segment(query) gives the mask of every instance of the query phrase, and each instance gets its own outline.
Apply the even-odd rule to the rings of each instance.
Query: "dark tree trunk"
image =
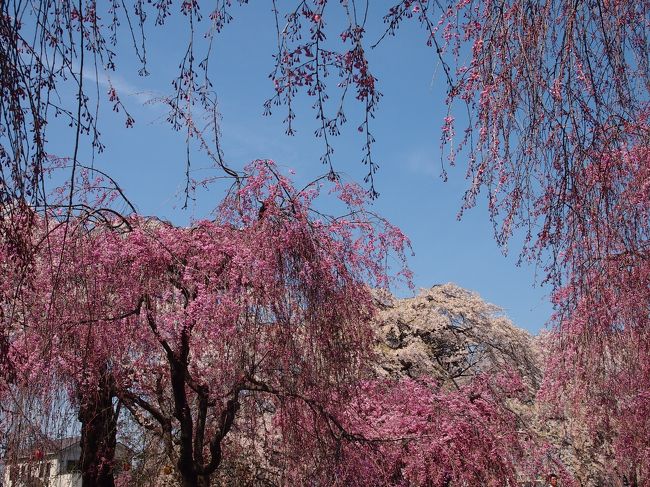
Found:
[[[79,419],[81,423],[81,455],[79,465],[82,475],[82,487],[114,487],[114,467],[116,440],[116,415],[113,405],[114,396],[109,374],[105,373],[100,377],[97,390],[83,395],[80,402],[79,413]]]
[[[182,481],[183,487],[207,487],[209,484],[209,476],[198,475],[193,442],[194,430],[194,424],[191,411],[188,402],[186,388],[186,369],[183,363],[170,354],[169,358],[170,364],[171,381],[175,408],[175,416],[179,423],[180,428],[178,468]],[[185,360],[185,355],[182,355],[182,359]],[[187,347],[183,347],[184,352]]]
[[[192,472],[187,472],[183,473],[181,470],[181,475],[180,475],[182,486],[183,487],[197,487],[198,482],[198,478],[196,474],[192,474]],[[179,466],[179,472],[180,470],[180,464]]]
[[[210,487],[210,475],[199,475],[194,472],[186,472],[185,474],[181,474],[181,481],[183,487]]]
[[[177,350],[173,349],[166,340],[160,337],[152,310],[150,298],[146,295],[143,299],[149,325],[158,338],[165,351],[169,367],[174,411],[173,415],[178,423],[178,457],[176,465],[182,487],[209,487],[212,474],[218,469],[222,459],[221,443],[232,427],[239,405],[238,396],[240,389],[236,390],[231,398],[227,402],[226,409],[222,411],[217,430],[208,445],[210,452],[210,461],[206,463],[203,452],[205,445],[206,422],[209,405],[208,401],[209,391],[206,386],[196,383],[188,372],[190,345],[191,325],[183,328]],[[192,293],[183,287],[181,283],[172,277],[172,284],[185,296],[185,308],[196,296],[196,292]],[[195,394],[198,403],[195,418],[187,395],[190,390]],[[163,416],[158,414],[158,418],[164,430],[166,424]]]

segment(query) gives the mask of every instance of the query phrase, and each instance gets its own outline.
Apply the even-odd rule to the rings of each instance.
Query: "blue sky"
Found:
[[[380,195],[373,208],[409,235],[416,255],[409,260],[417,288],[450,281],[479,293],[483,298],[503,308],[514,323],[533,332],[539,331],[549,318],[548,289],[532,285],[544,276],[529,264],[516,265],[521,243],[516,236],[506,257],[496,245],[484,201],[458,221],[456,217],[467,183],[464,177],[464,157],[458,159],[458,167],[450,171],[447,183],[440,176],[440,126],[446,111],[444,100],[446,87],[432,50],[425,45],[425,33],[414,23],[403,27],[396,38],[388,38],[368,55],[383,96],[371,128],[377,141],[372,151],[380,167],[375,183]],[[108,104],[102,105],[100,115],[105,152],[95,157],[95,165],[108,171],[121,184],[140,213],[160,216],[180,225],[207,215],[223,195],[220,187],[201,193],[188,210],[181,210],[184,175],[185,141],[183,134],[173,132],[165,121],[165,109],[151,100],[171,91],[171,79],[175,76],[189,33],[182,16],[178,16],[164,27],[148,26],[149,77],[139,77],[126,30],[120,33],[118,52],[118,71],[109,77],[136,121],[134,128],[125,129],[122,114],[114,114]],[[234,20],[216,40],[210,72],[220,103],[222,139],[226,161],[237,169],[256,158],[270,158],[286,169],[294,169],[299,182],[311,181],[326,170],[318,161],[323,151],[323,142],[313,136],[316,123],[310,100],[303,96],[297,106],[297,135],[286,137],[282,121],[286,115],[281,106],[269,117],[262,117],[263,103],[274,91],[267,76],[274,66],[272,56],[276,42],[274,23],[269,4],[262,3],[233,8]],[[350,180],[361,181],[366,169],[361,164],[363,139],[355,128],[363,121],[361,107],[349,103],[346,114],[349,121],[343,134],[334,140],[334,165]],[[49,141],[60,155],[72,153],[70,131],[53,123]],[[368,40],[379,37],[382,15],[388,2],[370,2]],[[210,162],[200,152],[192,151],[193,176],[209,175]],[[87,83],[99,79],[101,99],[106,100],[106,75],[86,71]],[[407,289],[395,289],[399,295],[408,295]],[[334,25],[329,25],[332,32],[340,30]],[[91,156],[84,150],[82,160]],[[334,15],[331,24],[341,21]]]

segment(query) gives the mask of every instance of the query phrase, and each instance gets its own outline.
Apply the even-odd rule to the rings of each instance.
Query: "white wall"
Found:
[[[20,487],[25,486],[29,482],[33,485],[39,485],[35,483],[40,480],[43,486],[56,487],[81,487],[81,477],[80,473],[68,473],[67,470],[68,461],[78,461],[80,453],[80,449],[78,445],[65,450],[58,456],[51,455],[40,461],[27,461],[11,465],[6,465],[4,474],[3,487]],[[47,476],[47,466],[49,463],[49,476]],[[13,470],[16,469],[16,473],[12,475]],[[10,480],[13,475],[14,481]]]
[[[56,455],[49,455],[41,461],[27,461],[13,465],[5,465],[2,487],[24,487],[30,480],[34,486],[36,480],[40,480],[43,486],[54,487],[81,487],[82,483],[81,474],[78,472],[68,472],[68,466],[69,462],[78,462],[81,454],[80,446],[77,444],[63,450]],[[119,443],[116,448],[116,462],[124,462],[128,457],[128,451]],[[11,482],[11,473],[14,469],[18,469],[18,473],[15,477],[15,481]],[[50,465],[49,476],[46,476],[46,464]]]

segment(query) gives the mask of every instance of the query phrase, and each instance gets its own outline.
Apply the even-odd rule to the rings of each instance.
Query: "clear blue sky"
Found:
[[[440,179],[440,125],[445,113],[444,99],[446,88],[432,50],[425,45],[425,33],[414,23],[401,29],[397,38],[389,38],[369,55],[383,95],[372,130],[376,138],[374,156],[380,166],[375,183],[380,195],[373,208],[409,235],[416,255],[409,261],[417,288],[450,281],[479,293],[483,298],[503,308],[515,324],[537,333],[549,319],[548,289],[532,285],[543,277],[530,265],[515,266],[520,245],[515,237],[508,257],[496,245],[483,199],[458,222],[456,217],[466,185],[462,156],[446,183]],[[219,188],[201,194],[190,210],[181,210],[184,175],[185,142],[183,135],[172,131],[166,123],[164,107],[146,101],[171,91],[170,82],[176,73],[189,33],[181,15],[167,26],[148,28],[149,77],[139,77],[126,30],[120,33],[118,50],[118,72],[110,77],[137,124],[126,131],[122,114],[113,114],[108,103],[102,106],[100,114],[105,152],[97,156],[94,163],[116,177],[141,214],[155,215],[182,224],[207,215],[223,195]],[[297,135],[287,138],[282,121],[287,114],[280,106],[271,117],[262,117],[262,103],[272,94],[273,86],[267,76],[273,66],[272,54],[276,45],[274,22],[269,3],[262,3],[233,8],[234,20],[217,39],[211,61],[211,74],[219,98],[226,161],[237,169],[256,158],[274,159],[281,167],[294,169],[299,182],[312,180],[326,170],[318,161],[323,151],[322,141],[313,136],[316,123],[310,100],[303,96],[297,107]],[[363,141],[356,129],[362,120],[361,107],[349,104],[346,114],[349,121],[345,132],[334,140],[336,169],[345,173],[348,179],[360,181],[365,173],[361,162]],[[72,153],[70,132],[52,124],[51,145],[61,155]],[[371,2],[368,39],[378,38],[381,18],[389,2]],[[192,154],[194,177],[211,164],[199,151]],[[105,75],[98,73],[101,98],[106,101]],[[86,82],[93,82],[92,70],[87,70]],[[409,292],[403,288],[395,290],[402,296]],[[335,25],[331,32],[341,31]],[[86,150],[81,157],[89,159]]]

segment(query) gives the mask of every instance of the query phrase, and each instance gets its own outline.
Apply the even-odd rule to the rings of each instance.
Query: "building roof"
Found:
[[[45,439],[32,442],[31,446],[27,446],[16,452],[8,451],[3,460],[5,464],[14,461],[39,460],[45,457],[51,457],[69,448],[75,447],[80,444],[81,436],[70,436],[56,439]],[[117,440],[116,445],[116,454],[120,451],[124,454],[130,454],[131,450],[128,446]]]
[[[48,454],[52,453],[56,453],[60,451],[76,445],[80,443],[81,437],[79,436],[73,436],[69,437],[61,438],[56,440],[52,440],[50,445],[45,453]]]
[[[17,460],[34,459],[38,456],[44,457],[54,455],[66,449],[79,444],[81,436],[71,436],[55,439],[48,438],[31,441],[31,445],[22,447],[20,450],[8,451],[5,457],[5,463],[13,459]]]

